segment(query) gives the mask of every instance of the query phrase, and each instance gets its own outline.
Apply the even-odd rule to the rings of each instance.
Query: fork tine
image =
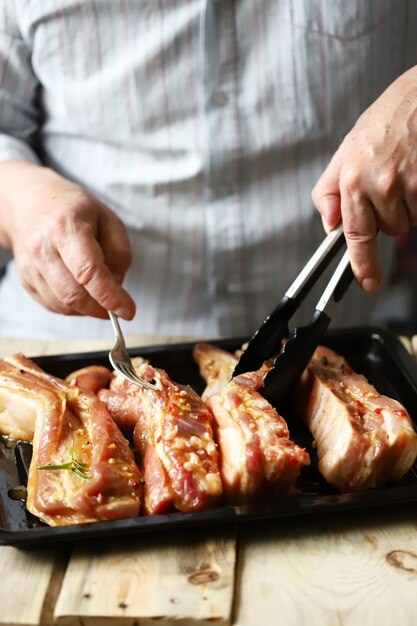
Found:
[[[115,371],[116,371],[127,380],[132,383],[147,389],[158,390],[157,386],[140,378],[136,373],[132,367],[132,369],[125,367],[123,363],[114,360],[110,352],[109,359]]]
[[[121,328],[118,321],[117,316],[113,313],[109,311],[109,316],[113,326],[116,336],[115,344],[109,353],[109,360],[114,369],[122,376],[130,382],[144,388],[152,390],[158,390],[158,388],[154,382],[149,382],[142,379],[137,375],[134,368],[128,353]]]

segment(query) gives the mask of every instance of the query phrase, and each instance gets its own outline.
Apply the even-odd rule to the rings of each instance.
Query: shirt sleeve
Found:
[[[35,163],[39,163],[39,159],[34,148],[34,143],[40,123],[41,114],[36,104],[39,87],[39,83],[32,68],[30,50],[20,34],[13,9],[7,7],[12,7],[15,0],[3,3],[3,9],[0,13],[0,161],[12,159],[23,159]]]

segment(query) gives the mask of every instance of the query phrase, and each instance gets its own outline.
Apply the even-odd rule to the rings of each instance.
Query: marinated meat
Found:
[[[36,417],[37,413],[46,410],[54,410],[55,403],[60,401],[55,397],[44,393],[44,386],[35,377],[26,377],[17,368],[1,359],[0,361],[0,434],[15,440],[32,441],[34,434]]]
[[[129,395],[129,392],[116,391],[109,389],[102,389],[98,392],[97,396],[100,401],[107,409],[115,422],[118,426],[127,436],[132,434],[138,421],[138,416],[139,412],[138,405],[140,402],[135,394]]]
[[[65,379],[66,382],[74,386],[78,386],[91,391],[96,394],[102,389],[106,388],[109,386],[112,376],[112,372],[108,367],[97,365],[90,365],[75,371],[68,375]]]
[[[144,380],[156,380],[159,390],[155,391],[140,388],[115,374],[109,389],[99,393],[99,398],[108,408],[115,421],[127,429],[135,423],[133,436],[135,444],[141,455],[145,482],[144,509],[148,514],[168,512],[174,509],[181,511],[194,511],[214,505],[220,501],[222,494],[222,485],[219,470],[217,446],[213,437],[211,412],[190,387],[173,383],[165,371],[153,367],[146,361],[135,359],[135,367],[138,374]]]
[[[257,390],[262,387],[265,374],[270,365],[266,363],[260,370],[240,375],[229,381],[236,361],[234,356],[214,346],[200,343],[194,348],[194,357],[200,367],[200,371],[207,384],[203,397],[213,413],[216,423],[216,430],[221,456],[221,472],[225,493],[229,502],[235,503],[250,502],[271,493],[271,487],[274,491],[289,492],[294,488],[295,481],[303,466],[309,465],[309,457],[306,451],[290,441],[287,423],[260,394]]]
[[[20,400],[35,408],[35,423],[32,460],[30,465],[27,489],[27,509],[52,526],[124,518],[138,515],[140,507],[141,476],[128,443],[106,410],[93,393],[67,384],[63,381],[44,372],[34,363],[22,355],[15,355],[7,360],[11,363],[0,362],[2,393],[5,387],[9,395],[16,389],[20,395]]]
[[[33,440],[33,455],[29,473],[27,506],[32,513],[49,524],[56,525],[125,518],[138,515],[141,505],[142,482],[145,482],[143,511],[148,514],[197,510],[220,503],[223,493],[229,503],[255,502],[267,495],[291,492],[302,467],[309,464],[308,452],[291,442],[286,422],[258,392],[271,363],[266,362],[259,370],[231,378],[237,357],[212,345],[201,343],[195,346],[194,357],[207,384],[201,399],[190,387],[174,383],[165,372],[138,358],[134,360],[138,375],[145,380],[157,380],[158,391],[152,391],[135,386],[103,366],[89,366],[69,375],[65,381],[50,375],[21,353],[0,361],[0,433],[14,439]],[[315,437],[319,469],[326,480],[344,492],[367,489],[401,477],[410,469],[417,456],[417,437],[407,411],[399,402],[379,394],[365,378],[352,370],[344,358],[327,348],[319,347],[297,385],[293,400],[294,406]],[[142,471],[137,466],[132,452],[119,427],[130,436],[141,455]]]
[[[317,445],[318,467],[324,478],[345,493],[374,487],[388,481],[398,479],[408,471],[416,459],[417,451],[417,437],[408,414],[404,407],[397,401],[382,395],[361,375],[354,372],[344,358],[327,348],[320,346],[303,374],[294,394],[294,406],[311,431]]]
[[[223,390],[228,384],[232,377],[233,371],[237,361],[236,356],[222,349],[206,343],[197,343],[194,348],[193,352],[193,356],[199,367],[200,373],[207,385],[202,394],[202,398],[205,402],[212,396],[220,395]]]

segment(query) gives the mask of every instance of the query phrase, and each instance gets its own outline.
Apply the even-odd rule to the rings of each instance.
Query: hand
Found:
[[[108,318],[107,311],[111,310],[124,319],[132,319],[135,311],[134,302],[120,284],[131,262],[131,250],[123,223],[110,209],[82,188],[46,168],[18,161],[11,161],[0,165],[0,184],[9,173],[8,179],[15,182],[12,193],[8,193],[7,228],[2,223],[2,241],[12,246],[18,272],[23,286],[41,305],[54,312],[70,315],[88,315],[100,318]]]
[[[377,230],[396,236],[404,233],[417,223],[417,67],[399,77],[361,116],[353,128],[345,138],[313,190],[312,198],[323,219],[327,231],[332,228],[342,219],[344,231],[354,273],[357,281],[365,291],[375,291],[380,285],[380,270],[377,254]]]

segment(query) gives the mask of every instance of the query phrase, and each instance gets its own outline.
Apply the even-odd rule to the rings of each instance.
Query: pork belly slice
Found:
[[[108,387],[112,378],[112,372],[108,367],[97,365],[90,365],[72,372],[66,376],[65,381],[73,386],[78,386],[91,391],[96,394],[101,390]]]
[[[3,362],[14,365],[15,369],[9,369],[6,376],[16,375],[16,390],[10,388],[9,379],[3,379],[4,384],[0,384],[0,434],[13,439],[31,442],[33,440],[36,412],[36,401],[30,393],[25,399],[23,389],[19,394],[19,375],[15,370],[24,368],[31,373],[49,376],[37,364],[21,354],[6,356]],[[92,365],[73,372],[65,378],[65,382],[73,386],[80,386],[96,394],[102,389],[108,386],[112,377],[112,371],[104,366]],[[3,376],[6,375],[3,366]]]
[[[107,409],[114,420],[121,430],[130,436],[132,436],[141,412],[141,397],[136,392],[138,389],[136,385],[132,385],[128,380],[112,371],[112,375],[108,389],[101,389],[97,394],[99,399]],[[131,360],[133,365],[136,370],[142,365],[149,365],[149,362],[141,357],[136,357]]]
[[[200,374],[207,384],[201,398],[205,401],[211,396],[219,395],[227,385],[232,377],[233,371],[238,360],[236,356],[222,349],[206,343],[197,343],[194,348],[193,353],[193,357],[199,366]]]
[[[104,405],[115,422],[122,432],[127,436],[131,436],[138,421],[139,410],[138,405],[140,402],[136,396],[127,392],[117,391],[110,389],[101,389],[97,395],[100,402]]]
[[[32,459],[29,471],[27,490],[27,509],[51,526],[124,518],[138,515],[140,507],[141,476],[128,443],[106,410],[93,393],[67,384],[63,381],[44,372],[34,363],[22,355],[15,355],[7,359],[12,363],[3,363],[3,369],[16,370],[10,382],[10,388],[17,384],[36,399],[37,405]]]
[[[101,401],[105,403],[114,419],[125,427],[135,422],[133,437],[136,446],[141,454],[145,481],[144,508],[148,514],[164,513],[176,509],[180,511],[194,511],[212,506],[220,501],[222,494],[222,484],[219,471],[218,452],[213,436],[211,412],[198,396],[190,387],[174,383],[165,371],[153,367],[146,361],[135,359],[134,364],[138,375],[145,380],[155,380],[160,390],[156,391],[139,388],[115,374],[110,386],[110,391],[103,390],[99,395]]]
[[[57,397],[42,393],[45,387],[32,377],[28,379],[17,369],[12,365],[0,359],[0,434],[14,440],[21,440],[31,442],[33,439],[37,412],[54,410]]]
[[[354,372],[344,358],[327,348],[320,345],[302,376],[294,394],[294,405],[301,418],[305,421],[314,437],[317,446],[318,468],[326,480],[344,492],[358,491],[378,486],[388,481],[399,479],[412,467],[417,455],[417,435],[413,428],[409,415],[403,406],[395,400],[382,395],[368,382],[364,376]]]
[[[303,466],[309,465],[309,457],[306,451],[295,444],[289,438],[289,431],[285,421],[258,391],[262,387],[265,374],[271,364],[267,363],[258,371],[239,375],[229,381],[237,358],[217,347],[201,343],[196,345],[193,355],[200,368],[201,375],[206,380],[207,386],[202,396],[212,411],[216,424],[216,432],[220,450],[221,464],[221,472],[225,494],[230,503],[243,503],[260,499],[274,491],[290,492]]]

